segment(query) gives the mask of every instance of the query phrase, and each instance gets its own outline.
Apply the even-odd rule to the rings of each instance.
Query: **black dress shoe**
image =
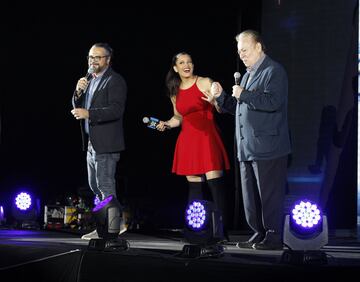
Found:
[[[283,243],[281,242],[269,242],[264,241],[257,243],[253,244],[253,249],[260,250],[282,250],[283,248]]]
[[[253,249],[252,248],[252,247],[255,243],[259,243],[260,242],[264,239],[265,235],[261,233],[256,233],[248,240],[243,242],[239,242],[235,245],[239,248]]]
[[[258,250],[282,250],[283,248],[283,244],[281,238],[281,236],[277,233],[273,232],[275,231],[269,230],[271,231],[267,231],[264,239],[260,242],[253,244],[252,248]]]

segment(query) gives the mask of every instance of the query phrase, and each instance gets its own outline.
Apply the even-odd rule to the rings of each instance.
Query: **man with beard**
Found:
[[[116,196],[116,187],[115,174],[117,164],[120,158],[120,154],[125,148],[123,129],[123,117],[127,93],[127,86],[123,77],[112,69],[110,65],[113,53],[112,48],[106,43],[96,43],[90,49],[87,57],[89,70],[87,76],[79,79],[73,97],[73,108],[71,112],[76,119],[80,121],[84,152],[87,149],[87,161],[88,179],[89,185],[95,196],[101,201],[111,195]],[[81,237],[83,239],[88,240],[99,237],[95,229],[94,231]],[[120,233],[127,231],[123,223]]]

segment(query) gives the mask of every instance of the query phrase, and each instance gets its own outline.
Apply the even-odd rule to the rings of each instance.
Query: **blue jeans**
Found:
[[[116,198],[116,185],[115,176],[117,163],[120,158],[120,153],[109,153],[97,154],[93,148],[90,141],[88,145],[87,157],[87,161],[88,179],[89,185],[94,194],[97,195],[100,200],[103,200],[110,195],[114,195]]]

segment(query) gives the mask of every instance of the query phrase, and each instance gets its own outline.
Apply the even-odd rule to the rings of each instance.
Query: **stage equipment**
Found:
[[[4,212],[4,209],[2,205],[0,205],[0,225],[1,225],[5,224],[6,220]]]
[[[100,239],[91,239],[88,246],[88,249],[97,250],[111,251],[126,250],[129,248],[129,244],[126,240],[119,238],[120,227],[122,219],[121,214],[121,206],[117,199],[112,195],[108,196],[108,197],[101,201],[93,208],[92,213],[95,218],[96,224],[96,228],[99,238]]]
[[[12,205],[12,215],[14,218],[16,227],[32,229],[38,229],[40,226],[38,222],[38,218],[40,214],[40,200],[36,198],[29,193],[24,191],[21,191],[14,197]]]
[[[96,206],[100,203],[100,200],[97,194],[94,198],[93,204]]]
[[[282,257],[283,262],[298,264],[327,264],[326,254],[320,249],[328,243],[328,228],[326,215],[324,215],[316,204],[308,200],[301,200],[295,203],[290,213],[285,216],[285,220],[283,238],[284,243],[290,250],[285,250]]]
[[[216,210],[212,202],[203,200],[193,200],[187,207],[185,213],[185,217],[184,238],[191,244],[184,245],[182,252],[182,256],[189,257],[202,257],[219,256],[223,253],[224,249],[221,243],[224,239],[222,216],[220,211]]]

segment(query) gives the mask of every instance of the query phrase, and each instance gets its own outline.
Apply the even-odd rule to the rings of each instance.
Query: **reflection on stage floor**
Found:
[[[326,277],[327,281],[346,281],[352,275],[360,274],[360,242],[357,236],[345,235],[340,232],[330,232],[329,243],[320,250],[326,257],[326,263],[314,260],[301,263],[295,263],[284,260],[284,253],[288,252],[287,247],[282,250],[264,251],[249,249],[240,249],[236,247],[236,242],[248,239],[248,234],[230,233],[230,241],[222,244],[224,252],[219,256],[199,257],[185,257],[182,252],[184,245],[188,244],[183,237],[181,230],[161,230],[156,234],[152,232],[136,232],[128,231],[120,236],[129,243],[129,250],[94,250],[89,247],[89,241],[81,240],[81,235],[74,232],[35,230],[21,230],[1,229],[0,234],[0,277],[9,277],[14,280],[30,276],[38,281],[95,281],[101,279],[101,281],[183,281],[202,276],[205,281],[298,281],[303,279],[312,281],[312,277]]]

